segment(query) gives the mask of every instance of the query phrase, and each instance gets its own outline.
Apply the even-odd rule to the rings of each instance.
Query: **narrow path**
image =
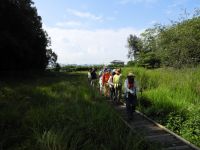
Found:
[[[182,138],[171,131],[167,129],[161,125],[154,121],[149,118],[140,112],[136,111],[134,114],[134,117],[132,121],[127,122],[125,118],[126,118],[126,109],[125,105],[113,105],[116,110],[120,112],[120,115],[125,124],[134,131],[141,133],[148,141],[158,143],[161,145],[161,149],[166,150],[200,150],[200,148],[199,148]],[[108,102],[111,104],[111,101]]]

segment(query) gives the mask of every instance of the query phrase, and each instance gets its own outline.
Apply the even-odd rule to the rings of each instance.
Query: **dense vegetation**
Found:
[[[50,43],[50,39],[48,38],[47,34],[42,28],[41,18],[42,17],[38,16],[36,8],[33,6],[33,2],[30,0],[0,0],[0,17],[1,21],[0,30],[0,49],[1,53],[0,58],[0,71],[15,71],[34,70],[38,70],[42,71],[45,69],[49,62],[55,62],[57,58],[56,54],[50,49],[48,47]]]
[[[0,149],[38,149],[45,150],[79,149],[154,149],[139,136],[132,133],[119,118],[115,111],[105,103],[103,98],[95,94],[95,92],[87,86],[86,76],[82,74],[72,74],[48,73],[42,76],[33,76],[26,79],[1,78],[0,91]],[[123,74],[126,75],[128,71],[133,71],[136,75],[143,93],[139,94],[140,100],[138,109],[157,120],[196,145],[200,146],[200,101],[200,68],[192,68],[176,70],[171,68],[152,70],[147,70],[140,68],[128,68],[123,70]],[[41,18],[37,13],[36,8],[31,0],[0,0],[0,17],[1,21],[0,30],[0,48],[1,52],[0,59],[0,67],[1,73],[9,71],[12,73],[16,71],[30,71],[35,70],[44,71],[48,64],[55,67],[55,71],[84,71],[89,69],[89,67],[69,66],[61,68],[59,64],[56,64],[57,56],[50,48],[50,40],[47,34],[42,28]],[[145,30],[140,37],[130,35],[128,38],[128,46],[129,48],[128,57],[135,60],[129,62],[129,65],[136,65],[154,68],[164,66],[178,68],[199,66],[200,60],[200,22],[199,9],[193,16],[174,22],[170,25],[156,25],[152,28]],[[99,69],[102,66],[94,66]]]
[[[125,125],[118,115],[110,105],[92,89],[88,86],[86,74],[80,73],[73,74],[57,73],[50,73],[30,78],[25,79],[5,79],[1,82],[0,89],[0,123],[0,149],[16,149],[51,150],[82,149],[88,150],[89,149],[110,149],[108,150],[124,149],[129,150],[154,149],[156,148],[147,143],[136,133],[131,132],[129,128]]]
[[[89,69],[96,68],[94,69],[100,70],[106,65],[96,65],[84,66],[70,65],[66,65],[68,66],[59,67],[59,69],[58,70],[62,72],[67,72],[82,71],[89,71]],[[124,66],[120,65],[109,65],[106,67],[111,68],[120,68]],[[56,67],[52,70],[56,70],[58,68]]]
[[[163,68],[151,70],[142,68],[131,68],[131,67],[123,69],[123,74],[126,75],[130,70],[136,74],[136,78],[140,86],[143,90],[142,95],[139,91],[138,95],[140,98],[138,109],[167,127],[173,131],[180,135],[184,138],[197,145],[200,146],[200,77],[200,68],[187,68],[178,70],[171,68]]]
[[[199,67],[200,61],[200,10],[196,9],[192,16],[186,13],[179,21],[174,21],[169,25],[164,25],[156,24],[154,27],[147,29],[138,37],[134,35],[130,35],[127,40],[128,44],[128,58],[133,60],[128,62],[128,66],[141,66],[147,68],[161,68],[150,70],[142,68],[131,68],[125,69],[125,73],[132,71],[137,74],[137,78],[143,91],[140,95],[140,102],[139,109],[148,115],[159,121],[164,125],[188,140],[197,145],[200,146],[200,100],[200,79],[199,81],[200,71]]]
[[[145,30],[139,37],[131,35],[128,38],[128,49],[129,47],[128,56],[130,58],[134,58],[134,62],[129,62],[129,64],[136,64],[140,66],[151,67],[151,68],[160,67],[160,65],[165,66],[180,68],[186,66],[192,67],[200,64],[200,17],[199,12],[200,12],[197,8],[193,16],[187,16],[178,21],[172,22],[172,25],[163,25],[157,24],[153,27]]]

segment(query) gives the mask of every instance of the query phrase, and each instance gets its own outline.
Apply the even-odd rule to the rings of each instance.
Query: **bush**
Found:
[[[128,67],[130,68],[124,68],[123,73],[127,74],[130,70],[136,74],[136,80],[139,86],[143,88],[143,92],[142,96],[138,93],[140,103],[139,108],[140,110],[161,123],[184,138],[188,139],[191,142],[199,146],[200,116],[200,111],[199,109],[200,103],[199,85],[200,81],[199,77],[200,73],[200,67],[194,68],[185,68],[180,70],[172,68],[162,68],[153,70],[141,68],[134,68]]]

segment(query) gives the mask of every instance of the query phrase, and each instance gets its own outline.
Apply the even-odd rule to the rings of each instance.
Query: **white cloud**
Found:
[[[103,17],[102,16],[98,16],[93,14],[89,12],[83,12],[73,9],[67,9],[67,12],[75,16],[82,18],[89,19],[101,22],[103,22]]]
[[[122,28],[117,30],[105,29],[100,29],[92,31],[93,30],[77,29],[66,29],[55,27],[46,27],[46,29],[52,41],[52,49],[57,53],[58,57],[58,62],[62,64],[101,64],[106,63],[106,64],[115,59],[124,60],[122,61],[127,61],[127,54],[128,50],[126,47],[127,43],[127,39],[129,35],[130,34],[134,34],[138,35],[144,30],[136,30],[132,28]]]
[[[56,23],[56,26],[61,27],[75,27],[80,26],[83,24],[81,22],[77,21],[68,21],[64,22],[60,22]]]

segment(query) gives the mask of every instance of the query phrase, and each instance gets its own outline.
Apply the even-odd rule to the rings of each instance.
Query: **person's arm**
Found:
[[[90,80],[91,76],[91,73],[89,71],[88,73],[88,77]]]
[[[133,94],[135,94],[135,92],[136,92],[134,87],[130,89],[128,86],[128,80],[125,80],[125,85],[124,83],[125,91],[125,92]]]
[[[117,75],[114,75],[113,78],[113,84],[115,84],[115,76]]]
[[[138,82],[134,81],[134,87],[133,87],[130,89],[128,89],[130,93],[134,95],[135,94],[137,93],[137,83]]]
[[[110,76],[108,82],[109,85],[114,85],[112,82],[112,76]]]
[[[128,94],[129,90],[128,85],[128,81],[127,78],[124,82],[124,92],[125,98],[128,98]]]
[[[102,77],[102,85],[104,85],[105,81],[105,74],[103,74]]]
[[[124,83],[124,93],[127,93],[129,91],[128,84],[127,78]]]

